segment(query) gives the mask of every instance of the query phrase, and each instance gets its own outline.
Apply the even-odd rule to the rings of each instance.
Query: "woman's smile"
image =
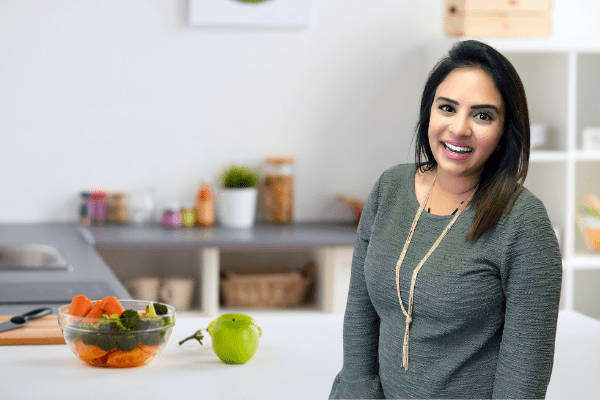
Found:
[[[473,151],[473,149],[464,144],[464,143],[452,140],[442,141],[441,144],[442,144],[444,153],[450,158],[457,160],[463,160],[469,157],[469,156]]]

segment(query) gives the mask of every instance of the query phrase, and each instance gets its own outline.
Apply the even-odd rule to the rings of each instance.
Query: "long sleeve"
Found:
[[[378,364],[379,318],[371,302],[365,281],[364,264],[372,227],[377,213],[379,192],[379,180],[371,193],[363,209],[357,232],[352,261],[350,285],[344,319],[343,336],[343,349],[344,357],[342,369],[335,378],[330,395],[330,399],[344,399],[357,398],[364,399],[385,398],[381,386],[378,374]]]
[[[506,236],[506,254],[504,265],[501,269],[501,278],[505,299],[505,317],[494,385],[493,398],[544,398],[551,374],[553,364],[555,339],[562,277],[562,261],[557,241],[542,203],[536,199],[520,209],[513,209],[509,216],[510,227]]]

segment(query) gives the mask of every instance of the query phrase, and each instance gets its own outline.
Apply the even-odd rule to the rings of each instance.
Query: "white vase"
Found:
[[[222,188],[218,191],[217,206],[219,221],[223,226],[237,228],[248,228],[253,226],[255,221],[258,190],[255,186],[250,188]]]

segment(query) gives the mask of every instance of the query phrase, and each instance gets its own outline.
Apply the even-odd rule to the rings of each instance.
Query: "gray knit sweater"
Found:
[[[391,398],[398,399],[421,398],[544,398],[551,374],[562,274],[562,263],[558,244],[543,204],[528,190],[524,189],[510,212],[473,244],[463,238],[473,221],[474,209],[469,209],[462,213],[450,231],[419,272],[415,287],[412,320],[410,331],[409,368],[406,372],[402,366],[402,349],[405,321],[398,299],[395,282],[395,267],[419,204],[414,191],[415,164],[403,164],[389,169],[381,175],[365,205],[357,231],[343,333],[344,357],[342,370],[335,378],[329,398]],[[423,211],[400,271],[400,291],[406,309],[412,272],[450,220],[452,216],[437,216]]]

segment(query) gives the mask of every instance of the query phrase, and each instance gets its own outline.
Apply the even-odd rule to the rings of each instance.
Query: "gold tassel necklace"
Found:
[[[432,189],[436,180],[437,174],[436,174],[426,195],[424,203],[420,205],[415,216],[408,236],[406,240],[398,261],[396,265],[396,283],[398,299],[406,319],[406,324],[403,344],[402,359],[402,366],[408,371],[409,339],[409,335],[410,325],[412,321],[412,314],[414,289],[418,272],[433,252],[438,246],[460,215],[468,205],[473,196],[474,192],[463,207],[455,213],[453,218],[446,227],[420,262],[415,269],[412,275],[409,297],[408,308],[408,312],[405,308],[402,301],[400,291],[400,268],[405,256],[420,216],[424,208],[427,203]]]

